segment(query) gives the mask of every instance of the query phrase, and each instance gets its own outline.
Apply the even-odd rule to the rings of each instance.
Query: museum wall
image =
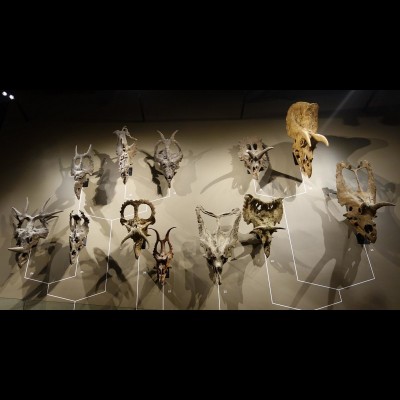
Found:
[[[138,139],[138,152],[134,159],[133,174],[125,186],[119,174],[115,153],[116,137],[113,132],[121,128],[127,121],[111,122],[34,121],[17,126],[3,126],[1,138],[3,153],[0,172],[3,189],[1,197],[0,290],[0,308],[21,308],[21,300],[26,308],[67,309],[212,310],[355,309],[400,309],[400,255],[398,241],[400,231],[399,178],[399,162],[400,138],[398,125],[387,125],[378,118],[359,117],[356,124],[349,124],[342,117],[320,118],[320,132],[329,138],[330,148],[319,145],[315,152],[313,175],[310,179],[303,177],[293,162],[290,138],[286,135],[285,114],[275,118],[226,121],[132,122],[127,125],[131,134]],[[284,229],[274,234],[270,256],[267,260],[261,247],[250,233],[253,228],[241,220],[239,231],[239,243],[233,251],[233,257],[223,268],[221,286],[214,285],[200,245],[195,209],[199,205],[218,215],[243,206],[244,196],[248,193],[264,201],[284,197],[284,216],[280,225]],[[377,182],[378,200],[394,202],[397,206],[380,209],[377,217],[378,241],[374,244],[361,247],[343,219],[344,210],[328,192],[336,189],[336,163],[346,160],[354,165],[365,158],[371,162]],[[138,261],[134,258],[132,241],[119,246],[127,231],[119,222],[121,206],[126,199],[144,199],[152,201],[156,209],[156,228],[162,236],[172,226],[171,239],[175,254],[170,275],[164,287],[155,282],[153,268],[155,264],[152,254],[155,236],[151,230],[150,249],[144,250]],[[11,206],[22,210],[28,196],[31,211],[39,208],[51,196],[49,211],[62,210],[58,218],[50,223],[50,234],[32,253],[28,263],[19,269],[14,255],[8,248],[14,246]],[[169,190],[163,176],[155,176],[151,159],[158,138],[157,129],[168,135],[179,129],[176,138],[182,146],[184,158]],[[237,156],[239,139],[256,135],[275,150],[269,152],[273,173],[255,183]],[[94,150],[95,172],[80,201],[76,199],[69,171],[76,144],[83,153],[92,143]],[[81,209],[90,217],[90,230],[87,246],[81,253],[77,264],[69,265],[68,253],[69,213]]]

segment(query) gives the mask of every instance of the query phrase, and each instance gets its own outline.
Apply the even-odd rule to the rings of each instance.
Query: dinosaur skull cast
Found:
[[[113,132],[118,136],[117,146],[116,149],[116,153],[119,159],[119,170],[124,183],[125,185],[129,175],[129,170],[133,163],[133,159],[137,152],[137,147],[136,143],[137,139],[131,136],[126,126],[124,126],[121,131],[117,131]],[[127,136],[135,141],[131,146],[128,143]]]
[[[376,203],[376,187],[374,175],[370,163],[364,160],[359,164],[357,168],[353,168],[350,164],[343,162],[337,164],[336,180],[337,186],[337,193],[339,204],[346,207],[347,211],[344,215],[353,228],[358,239],[359,243],[375,243],[377,239],[377,231],[374,219],[377,215],[377,210],[386,206],[395,206],[395,204],[384,202]],[[358,187],[355,191],[347,185],[343,175],[344,169],[354,172]],[[366,192],[362,190],[358,175],[358,171],[362,169],[366,169],[368,176],[368,187]]]
[[[55,215],[63,211],[57,211],[49,213],[45,212],[46,207],[51,198],[46,201],[38,214],[28,215],[29,201],[27,197],[26,202],[26,206],[23,213],[19,212],[16,208],[12,208],[15,214],[14,216],[17,220],[18,224],[14,225],[15,231],[15,236],[18,246],[7,249],[17,253],[17,260],[19,267],[22,267],[25,262],[27,261],[29,253],[32,249],[38,245],[40,239],[46,239],[49,233],[48,224],[49,221],[57,217]],[[25,221],[27,224],[23,226]]]
[[[292,105],[289,109],[286,120],[287,130],[288,136],[294,139],[293,148],[293,155],[295,163],[300,166],[301,170],[310,178],[312,175],[312,163],[314,156],[313,152],[316,148],[318,142],[323,142],[326,146],[330,146],[326,137],[317,133],[318,129],[318,114],[319,108],[318,104],[314,103],[299,102]]]
[[[74,189],[76,196],[79,201],[81,193],[84,184],[87,179],[87,175],[93,175],[94,171],[94,163],[91,154],[92,146],[91,144],[87,152],[79,155],[77,145],[75,151],[75,155],[72,161],[71,172],[71,176],[74,177],[75,184],[74,185]]]
[[[154,268],[157,273],[157,280],[163,287],[166,283],[165,279],[169,277],[169,272],[174,254],[172,245],[169,238],[170,233],[172,229],[175,229],[175,227],[168,229],[165,239],[161,240],[158,231],[152,228],[148,228],[156,232],[157,238],[153,251],[153,255],[156,261],[156,265]],[[167,252],[167,250],[167,243],[169,248]]]
[[[279,230],[285,228],[276,227],[276,225],[280,223],[283,215],[283,200],[282,198],[274,200],[271,202],[265,203],[255,198],[249,194],[246,194],[243,210],[243,216],[244,220],[248,225],[252,223],[254,228],[250,233],[254,234],[261,240],[264,247],[264,252],[267,258],[270,256],[271,245],[273,236],[272,235]]]
[[[241,161],[243,161],[247,169],[248,173],[252,175],[253,179],[259,181],[259,174],[263,171],[269,169],[269,161],[268,152],[273,149],[273,147],[269,147],[264,144],[260,139],[256,137],[246,138],[239,142],[240,149],[238,155]]]
[[[183,158],[183,154],[179,143],[175,140],[175,136],[178,131],[176,131],[171,135],[170,139],[166,139],[162,133],[158,131],[162,139],[156,144],[155,148],[154,159],[158,164],[163,174],[167,181],[169,189],[171,187],[171,183],[176,173],[179,168],[179,165]],[[176,153],[171,150],[172,145],[176,146],[178,150]]]
[[[239,225],[241,217],[241,213],[239,209],[235,209],[228,213],[220,215],[216,215],[207,211],[199,205],[196,210],[200,239],[200,246],[204,249],[205,253],[204,257],[207,259],[208,263],[212,268],[212,273],[211,277],[214,283],[221,285],[221,280],[222,268],[232,255],[232,250],[236,245],[238,241],[238,235]],[[214,232],[210,232],[206,227],[202,217],[202,213],[216,219],[217,227]],[[227,231],[221,225],[221,221],[224,217],[234,216],[236,217],[232,228]]]
[[[134,243],[134,249],[136,260],[140,257],[142,249],[145,249],[146,243],[149,244],[147,237],[149,236],[148,231],[149,226],[155,224],[156,221],[155,216],[155,208],[153,204],[149,201],[145,200],[141,200],[135,201],[130,200],[125,202],[122,206],[120,213],[121,217],[120,219],[120,223],[127,228],[128,234],[121,243],[121,247],[128,239],[132,239]],[[151,216],[147,219],[143,219],[139,217],[139,209],[140,205],[146,205],[150,208],[151,212]],[[126,219],[129,217],[125,217],[125,210],[128,206],[132,206],[134,209],[134,215],[132,219]]]
[[[75,214],[71,210],[70,217],[70,221],[69,223],[71,232],[69,236],[70,254],[70,263],[71,265],[75,263],[80,252],[86,245],[89,231],[89,220],[84,213],[85,212],[80,212],[81,215]]]

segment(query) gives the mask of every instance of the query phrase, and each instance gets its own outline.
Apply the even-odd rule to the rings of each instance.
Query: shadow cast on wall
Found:
[[[361,253],[363,250],[363,246],[354,244],[355,238],[352,238],[346,222],[339,222],[331,215],[328,204],[331,200],[327,191],[324,191],[325,197],[325,211],[320,210],[315,204],[312,204],[312,209],[321,218],[325,252],[309,274],[304,280],[309,283],[303,283],[299,291],[296,295],[291,305],[292,307],[296,307],[307,292],[311,286],[310,283],[314,283],[316,279],[330,261],[334,260],[334,266],[330,281],[330,289],[328,293],[328,304],[334,304],[337,293],[336,289],[348,287],[353,284],[356,277],[361,259]],[[339,238],[342,238],[341,253],[337,251]],[[336,242],[336,246],[331,245]],[[349,253],[348,249],[351,249]]]
[[[238,156],[239,149],[239,145],[235,145],[229,149],[232,161],[231,160],[232,171],[214,180],[207,185],[202,189],[201,194],[202,194],[212,187],[223,181],[227,179],[233,179],[231,188],[234,190],[238,190],[239,194],[244,195],[248,192],[252,178],[248,174],[244,165],[240,160]]]

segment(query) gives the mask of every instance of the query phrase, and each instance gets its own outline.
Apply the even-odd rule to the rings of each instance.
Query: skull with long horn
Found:
[[[145,200],[141,200],[135,201],[129,200],[124,203],[121,208],[120,214],[121,216],[120,223],[127,228],[128,234],[121,243],[121,247],[128,239],[132,239],[134,243],[134,251],[136,259],[140,257],[142,249],[146,249],[146,244],[150,245],[149,244],[147,237],[151,236],[148,233],[149,226],[155,224],[156,221],[155,216],[155,208],[153,204],[149,201]],[[139,207],[142,205],[146,205],[150,208],[151,214],[149,218],[143,219],[139,217]],[[125,215],[125,211],[128,206],[132,206],[134,209],[134,214],[132,218],[128,219]]]
[[[161,241],[159,233],[156,229],[148,228],[155,232],[157,237],[153,252],[153,255],[157,265],[153,268],[157,271],[157,281],[163,286],[166,282],[166,278],[169,278],[169,272],[174,254],[173,251],[173,247],[170,241],[169,236],[171,231],[177,227],[173,227],[168,230],[164,239]],[[168,244],[168,250],[166,249]]]
[[[319,105],[315,103],[299,102],[294,104],[289,108],[286,120],[286,123],[288,136],[294,139],[293,148],[293,155],[295,164],[300,166],[301,170],[310,178],[312,175],[312,164],[314,157],[314,151],[318,143],[321,142],[328,146],[330,145],[326,137],[318,133],[318,119]]]
[[[86,153],[80,154],[78,152],[78,146],[76,146],[75,151],[75,155],[72,161],[71,171],[71,175],[74,179],[75,182],[74,187],[75,194],[78,200],[80,199],[81,192],[84,185],[87,180],[87,175],[92,176],[94,172],[94,162],[91,153],[92,149],[92,145],[90,145],[88,150]]]
[[[368,161],[364,160],[354,169],[350,163],[342,162],[337,164],[336,178],[337,188],[337,193],[339,204],[346,207],[347,211],[344,215],[353,228],[360,244],[369,243],[375,243],[377,239],[377,233],[376,224],[374,220],[379,209],[388,206],[395,206],[395,204],[387,202],[382,202],[376,203],[376,187],[375,180],[371,165]],[[353,172],[355,176],[357,184],[357,189],[355,190],[348,186],[343,175],[345,169]],[[363,190],[359,179],[358,172],[364,168],[367,172],[368,176],[367,191]]]
[[[14,225],[15,231],[15,238],[17,242],[17,246],[7,249],[17,253],[17,261],[20,268],[27,260],[31,250],[38,245],[40,239],[46,239],[49,233],[48,222],[58,216],[56,214],[63,212],[61,211],[47,212],[45,210],[52,197],[50,197],[44,204],[39,213],[35,212],[33,215],[28,214],[29,202],[28,197],[26,200],[26,205],[25,209],[22,213],[12,206],[15,216],[18,225]],[[22,225],[26,222],[25,226]]]
[[[253,179],[259,181],[259,174],[263,171],[268,169],[270,164],[269,159],[268,152],[273,149],[273,147],[269,147],[262,142],[258,137],[253,137],[251,138],[246,138],[239,142],[240,149],[238,155],[240,160],[243,161],[247,169],[248,173],[252,175]]]
[[[183,154],[179,143],[175,139],[175,135],[179,132],[177,131],[174,132],[169,139],[166,139],[162,132],[156,131],[160,134],[161,140],[155,145],[154,160],[158,165],[167,181],[169,189],[171,187],[171,183],[176,173],[179,168],[179,165],[183,158]],[[178,150],[174,152],[171,148],[174,144]]]

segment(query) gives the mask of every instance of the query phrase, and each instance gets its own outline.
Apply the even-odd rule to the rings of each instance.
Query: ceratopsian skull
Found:
[[[119,158],[119,170],[124,183],[125,185],[129,174],[129,169],[132,167],[133,159],[137,152],[137,148],[136,143],[137,139],[131,136],[126,126],[124,126],[121,131],[115,131],[114,133],[118,136],[118,140],[116,149],[116,153]],[[135,142],[131,145],[128,144],[127,137],[132,138]]]
[[[75,156],[73,159],[71,169],[71,176],[74,177],[75,184],[74,189],[76,196],[79,201],[83,185],[87,179],[87,175],[93,175],[94,171],[94,163],[91,154],[92,146],[91,144],[87,152],[79,155],[77,145],[75,151]]]
[[[69,236],[70,254],[70,264],[74,264],[80,251],[86,246],[89,229],[89,220],[84,213],[85,212],[80,211],[81,215],[75,214],[71,210],[70,217],[70,228],[71,232]]]
[[[250,232],[256,235],[261,240],[264,247],[264,251],[267,258],[270,256],[270,248],[272,240],[272,235],[280,229],[285,229],[275,226],[281,222],[283,214],[283,200],[282,198],[274,200],[271,202],[265,203],[255,198],[251,194],[246,194],[243,210],[243,216],[244,220],[248,225],[253,224],[254,229]]]
[[[174,139],[176,134],[179,131],[175,131],[170,138],[171,139],[166,139],[162,132],[156,131],[161,135],[161,140],[156,144],[155,148],[154,159],[158,164],[168,183],[168,187],[171,188],[171,182],[176,173],[179,168],[179,165],[183,158],[183,154],[180,146],[178,142]],[[176,145],[178,152],[174,152],[170,149],[172,145]],[[160,146],[165,146],[160,150]]]
[[[293,154],[295,163],[300,166],[301,170],[310,178],[312,174],[312,162],[314,157],[313,153],[319,141],[329,147],[329,143],[326,137],[317,133],[318,129],[318,117],[319,105],[315,103],[298,102],[292,105],[289,109],[286,120],[287,130],[288,136],[294,139],[293,148]]]
[[[157,238],[154,248],[153,255],[156,261],[156,265],[154,268],[157,273],[157,277],[158,281],[162,286],[166,284],[165,279],[169,277],[169,271],[174,254],[172,245],[169,239],[169,235],[172,229],[175,229],[175,227],[168,229],[165,239],[161,240],[159,234],[157,230],[152,228],[148,228],[156,232]],[[168,252],[166,246],[168,244],[169,250]]]
[[[273,149],[273,147],[269,147],[264,144],[258,137],[254,137],[252,138],[246,138],[239,142],[240,150],[238,154],[240,160],[244,162],[249,174],[252,174],[253,179],[258,180],[260,172],[268,169],[269,165],[269,161],[268,152]]]
[[[47,223],[51,220],[57,216],[55,215],[63,211],[57,211],[49,213],[44,212],[46,207],[51,198],[46,201],[39,213],[32,216],[28,214],[29,202],[27,197],[26,204],[24,213],[19,212],[16,208],[12,208],[15,214],[18,224],[14,225],[15,231],[15,237],[17,241],[17,246],[15,247],[9,248],[9,250],[17,253],[17,261],[20,268],[27,260],[30,250],[38,245],[40,239],[46,239],[49,233],[49,231]],[[27,224],[24,228],[23,225],[26,220]]]
[[[211,277],[214,283],[221,285],[221,277],[223,265],[225,264],[232,255],[232,250],[236,245],[238,241],[238,235],[239,225],[241,217],[241,213],[239,209],[235,209],[228,213],[220,215],[216,215],[207,211],[199,205],[196,210],[201,246],[205,251],[205,257],[212,268],[212,275]],[[211,233],[205,226],[201,213],[208,215],[216,219],[217,229]],[[230,216],[236,216],[233,226],[230,230],[224,230],[221,224],[221,219]]]
[[[127,228],[128,234],[121,243],[121,247],[128,239],[132,239],[134,243],[134,249],[136,260],[140,257],[142,249],[145,249],[146,243],[149,244],[147,237],[149,236],[148,231],[149,226],[155,224],[156,221],[155,216],[155,208],[153,204],[149,201],[145,200],[141,200],[135,201],[129,200],[123,204],[120,212],[121,216],[120,223]],[[147,219],[143,219],[139,217],[139,209],[140,205],[146,205],[150,208],[151,212],[151,216]],[[134,210],[134,214],[132,219],[126,219],[129,217],[125,217],[125,209],[129,206],[133,206]]]
[[[353,168],[349,163],[342,162],[337,164],[336,180],[337,186],[337,193],[339,204],[346,207],[347,211],[344,215],[353,227],[358,240],[360,244],[369,243],[375,243],[377,239],[376,223],[372,220],[376,217],[377,210],[385,206],[395,206],[395,204],[384,202],[376,203],[376,188],[375,181],[371,165],[368,161],[362,161],[357,168]],[[358,187],[355,191],[347,185],[343,176],[343,169],[351,170],[355,175]],[[368,187],[366,192],[362,190],[358,175],[358,170],[365,168],[368,174]]]

